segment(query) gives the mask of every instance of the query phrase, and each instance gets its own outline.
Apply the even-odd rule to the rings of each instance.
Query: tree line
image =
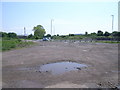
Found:
[[[8,33],[4,32],[0,32],[0,37],[7,38],[18,38],[16,33],[12,32]]]
[[[45,36],[46,32],[43,26],[42,25],[38,25],[34,27],[33,26],[34,35],[31,34],[26,37],[27,36],[23,36],[21,37],[25,37],[29,39],[41,39]],[[7,38],[17,38],[15,39],[19,38],[19,35],[15,34],[17,33],[11,32],[8,33],[4,32],[0,32],[0,37]]]
[[[110,33],[106,31],[105,32],[104,34],[103,31],[99,30],[98,30],[96,34],[95,32],[90,34],[90,35],[103,36],[120,36],[120,32],[116,31],[114,31],[111,33]],[[86,31],[85,34],[86,35],[88,35]]]
[[[104,38],[102,37],[107,38],[120,38],[119,35],[120,37],[120,32],[116,31],[115,31],[111,33],[107,32],[108,31],[103,32],[102,30],[98,30],[96,34],[95,32],[93,33],[88,34],[88,32],[84,32],[86,33],[82,35],[68,34],[70,35],[59,35],[59,34],[52,36],[49,34],[45,35],[46,33],[46,32],[43,26],[42,25],[38,25],[34,27],[33,26],[34,35],[31,34],[25,37],[28,39],[42,39],[44,37],[50,37],[54,39],[56,38],[54,37],[62,37],[63,38],[77,36],[83,36],[95,38]],[[18,38],[18,35],[16,33],[12,32],[7,33],[5,32],[0,32],[0,37],[7,38]]]

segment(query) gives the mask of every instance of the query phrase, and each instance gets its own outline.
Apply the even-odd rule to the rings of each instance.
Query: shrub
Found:
[[[34,43],[32,42],[24,42],[19,39],[13,39],[9,40],[2,40],[2,51],[10,50],[10,49],[14,48],[25,47],[30,45]]]

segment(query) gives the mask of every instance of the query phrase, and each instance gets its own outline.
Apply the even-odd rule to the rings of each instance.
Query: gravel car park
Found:
[[[37,45],[26,48],[19,49],[8,51],[2,53],[2,82],[3,88],[114,88],[119,87],[118,82],[118,54],[118,44],[111,44],[88,42],[78,42],[74,43],[70,42],[67,43],[58,41],[53,41],[55,42],[38,42],[38,44]],[[42,71],[40,68],[44,65],[55,63],[59,63],[57,62],[73,62],[75,63],[87,65],[87,67],[85,67],[81,68],[77,67],[79,69],[71,70],[69,72],[70,65],[69,67],[65,66],[65,70],[69,70],[68,71],[61,74],[53,74],[51,70]],[[58,68],[61,70],[61,67]],[[54,67],[57,68],[59,67]]]

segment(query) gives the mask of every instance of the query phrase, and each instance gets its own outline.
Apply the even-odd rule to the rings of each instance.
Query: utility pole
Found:
[[[114,15],[110,15],[112,16],[112,32],[113,34],[114,24]],[[112,36],[112,40],[114,40],[113,35]]]
[[[52,35],[52,22],[55,20],[51,19],[51,37]]]
[[[55,25],[54,27],[54,36],[55,34]]]
[[[26,28],[24,26],[24,37],[26,34]]]
[[[26,43],[26,36],[25,38],[26,32],[26,28],[24,26],[24,38]]]
[[[112,16],[112,31],[113,33],[114,25],[114,15],[110,15]]]

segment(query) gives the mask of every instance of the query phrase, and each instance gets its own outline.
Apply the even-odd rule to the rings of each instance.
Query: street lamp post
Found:
[[[26,34],[26,28],[24,26],[24,37]]]
[[[51,37],[52,35],[52,22],[55,20],[51,19]]]
[[[114,24],[114,15],[110,15],[112,16],[112,33],[114,28],[114,26],[113,28]]]
[[[55,25],[54,27],[54,36],[55,34]]]
[[[25,38],[26,34],[26,28],[24,26],[24,38],[26,43],[26,36]]]
[[[113,32],[114,26],[114,15],[110,15],[112,16],[112,34]],[[112,35],[112,40],[115,40],[113,38],[113,34]]]

